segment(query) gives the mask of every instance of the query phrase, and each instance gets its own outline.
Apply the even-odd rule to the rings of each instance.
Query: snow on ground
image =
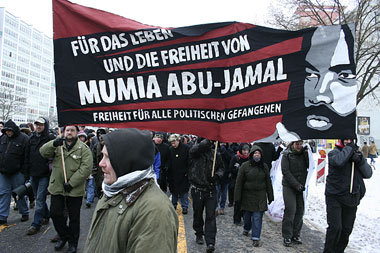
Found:
[[[364,180],[367,191],[358,208],[357,214],[353,231],[350,237],[349,243],[346,252],[362,252],[371,253],[380,252],[380,158],[376,158],[375,169],[371,178]],[[326,209],[324,192],[325,188],[325,183],[320,183],[316,184],[316,168],[315,170],[309,184],[309,191],[304,218],[304,221],[312,225],[317,229],[325,233],[327,228],[326,215]],[[315,164],[317,164],[318,155],[315,155]]]

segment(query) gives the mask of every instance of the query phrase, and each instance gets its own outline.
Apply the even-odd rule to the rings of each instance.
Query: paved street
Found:
[[[264,215],[262,235],[262,247],[253,249],[251,239],[242,235],[242,227],[234,225],[232,221],[233,208],[228,206],[225,210],[225,215],[221,215],[217,217],[217,233],[216,252],[270,252],[321,252],[323,248],[324,234],[312,229],[304,224],[302,232],[303,245],[298,245],[291,248],[286,248],[282,245],[281,230],[281,223],[273,223]],[[25,235],[26,230],[31,224],[34,210],[31,210],[30,220],[26,222],[20,222],[20,215],[11,208],[11,214],[7,221],[10,227],[3,229],[0,233],[0,253],[29,253],[54,252],[54,244],[49,241],[56,234],[51,220],[49,225],[43,226],[41,230],[38,234],[31,236]],[[180,227],[178,253],[186,252],[193,253],[206,251],[206,245],[197,245],[195,242],[195,236],[192,227],[192,209],[190,206],[188,215],[180,215],[179,220],[183,222]],[[83,201],[81,213],[81,230],[80,241],[78,247],[78,252],[83,252],[85,240],[89,227],[91,221],[92,213],[95,207],[94,204],[90,209],[86,208]],[[66,247],[60,252],[65,252]],[[176,211],[180,214],[180,209]]]

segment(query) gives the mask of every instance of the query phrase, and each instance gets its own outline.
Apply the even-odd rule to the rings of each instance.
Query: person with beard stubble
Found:
[[[60,137],[45,144],[40,148],[40,152],[43,158],[53,158],[52,164],[53,168],[50,179],[48,190],[51,195],[51,199],[50,212],[53,223],[56,230],[59,235],[60,239],[55,245],[55,250],[59,251],[69,242],[68,252],[72,253],[77,251],[77,246],[79,238],[80,222],[80,210],[84,193],[86,179],[91,174],[91,170],[93,166],[93,159],[89,147],[82,142],[78,140],[78,134],[79,130],[77,126],[64,126],[64,138]],[[67,226],[67,220],[64,215],[65,206],[68,211],[69,223]],[[63,169],[62,157],[62,150],[63,154],[65,167]],[[65,168],[67,181],[65,183],[64,173]]]

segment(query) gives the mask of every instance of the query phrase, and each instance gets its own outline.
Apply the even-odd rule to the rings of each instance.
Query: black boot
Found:
[[[54,247],[56,251],[60,251],[65,245],[67,241],[65,240],[60,240],[62,239],[58,240]]]
[[[76,253],[77,251],[77,246],[73,244],[70,244],[69,242],[69,247],[67,251],[67,253]]]

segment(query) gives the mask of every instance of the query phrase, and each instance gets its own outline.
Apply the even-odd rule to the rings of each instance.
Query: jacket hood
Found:
[[[250,155],[253,155],[254,152],[258,150],[258,152],[259,150],[262,156],[263,154],[263,150],[257,145],[253,145],[251,149],[250,150]]]
[[[145,130],[143,131],[133,128],[126,129],[117,130],[102,136],[106,147],[107,147],[108,155],[112,166],[118,178],[119,177],[138,170],[145,170],[153,164],[155,152],[155,146],[152,140],[150,132]]]
[[[4,135],[6,131],[9,130],[13,131],[15,137],[19,135],[20,133],[20,129],[12,120],[8,120],[5,124],[2,130],[1,130]]]

